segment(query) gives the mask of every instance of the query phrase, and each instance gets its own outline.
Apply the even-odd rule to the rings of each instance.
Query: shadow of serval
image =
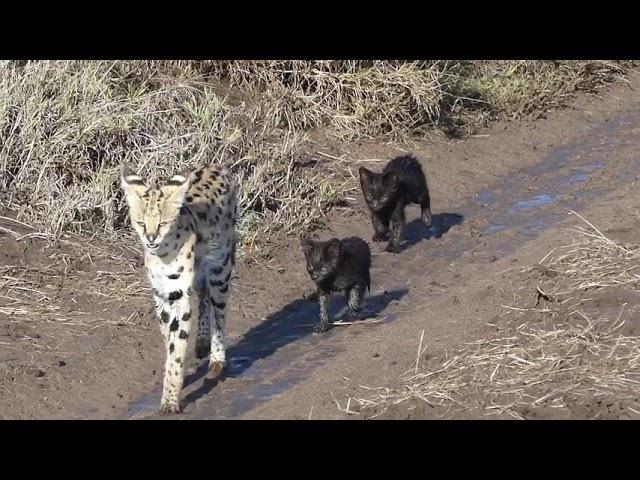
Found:
[[[359,174],[361,186],[366,203],[370,211],[374,233],[372,240],[378,242],[390,239],[386,252],[400,253],[400,244],[405,223],[405,206],[412,203],[420,204],[421,210],[421,220],[428,228],[431,224],[430,196],[428,191],[426,178],[419,162],[411,155],[405,155],[393,159],[386,165],[381,173],[375,173],[364,167],[359,167]],[[391,234],[389,239],[389,230]]]
[[[193,170],[189,176],[175,175],[162,186],[148,186],[142,177],[124,167],[121,182],[129,208],[131,222],[143,245],[146,272],[152,287],[156,310],[166,350],[166,361],[160,414],[180,413],[179,395],[184,382],[189,337],[192,336],[193,323],[197,321],[197,334],[195,340],[195,353],[198,358],[209,357],[209,370],[212,375],[220,375],[226,364],[224,331],[226,307],[229,295],[230,278],[235,264],[237,185],[228,170],[222,166],[208,165]]]

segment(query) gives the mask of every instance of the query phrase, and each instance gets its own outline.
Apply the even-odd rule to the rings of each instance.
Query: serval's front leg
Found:
[[[326,332],[329,328],[330,318],[329,307],[330,309],[330,294],[318,288],[317,293],[319,305],[319,322],[315,325],[314,329],[314,333],[322,333]]]
[[[390,242],[385,250],[394,253],[400,253],[401,249],[400,244],[402,239],[402,235],[405,223],[404,204],[399,201],[393,212],[390,221]]]
[[[381,242],[389,239],[389,218],[384,218],[379,214],[375,212],[371,212],[371,219],[374,232],[372,239],[375,242]]]
[[[189,334],[192,328],[193,320],[199,318],[199,299],[196,290],[189,288],[185,291],[177,290],[170,293],[168,299],[170,314],[166,346],[166,359],[164,383],[160,410],[160,414],[174,414],[180,412],[179,395],[184,383],[185,365]]]
[[[346,295],[347,299],[348,309],[349,315],[348,317],[351,321],[360,320],[360,316],[363,308],[365,287],[364,285],[355,285],[349,289]]]
[[[166,347],[168,338],[168,333],[170,313],[169,314],[170,308],[167,302],[163,299],[158,291],[154,288],[153,290],[155,309],[158,320],[160,329],[165,347]]]

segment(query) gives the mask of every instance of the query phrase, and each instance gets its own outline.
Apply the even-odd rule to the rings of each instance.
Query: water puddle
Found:
[[[532,197],[525,200],[518,201],[515,205],[510,208],[509,213],[513,214],[523,210],[526,210],[549,204],[553,202],[553,196],[549,194],[542,194],[540,195],[536,195]]]
[[[475,196],[474,201],[463,213],[470,218],[486,218],[487,224],[481,233],[486,237],[508,232],[502,240],[492,238],[492,245],[498,255],[505,255],[511,252],[523,242],[529,240],[563,219],[569,212],[606,193],[603,189],[595,185],[585,186],[586,182],[605,167],[607,158],[618,147],[632,144],[623,140],[640,121],[640,115],[632,113],[602,124],[592,132],[589,143],[577,143],[556,148],[539,164],[524,169],[508,177],[492,190],[482,190]],[[463,243],[445,252],[445,256],[453,258],[472,246],[472,243]],[[621,176],[636,174],[640,167],[640,161],[631,162],[622,172]],[[534,188],[538,191],[530,192]]]

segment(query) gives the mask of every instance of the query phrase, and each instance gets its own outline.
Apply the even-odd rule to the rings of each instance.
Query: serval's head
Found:
[[[174,175],[166,184],[159,186],[149,186],[140,175],[134,173],[127,166],[122,169],[121,182],[129,208],[130,219],[144,246],[150,252],[154,252],[159,248],[163,240],[172,230],[176,223],[187,192],[190,184],[189,179],[181,175]]]
[[[307,270],[312,280],[317,283],[324,281],[334,275],[338,269],[340,263],[342,250],[341,240],[335,238],[324,242],[310,239],[306,235],[300,236],[300,244],[306,260],[307,266]]]
[[[398,178],[395,172],[377,173],[371,171],[364,167],[360,167],[359,172],[360,182],[365,200],[370,210],[377,212],[385,209],[389,207],[397,201],[398,190],[399,186]]]

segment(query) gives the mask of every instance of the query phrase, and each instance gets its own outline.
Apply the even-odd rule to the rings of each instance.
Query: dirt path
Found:
[[[316,304],[301,297],[311,287],[297,243],[282,244],[268,264],[244,264],[239,267],[229,311],[229,368],[223,380],[214,384],[202,380],[202,370],[188,378],[183,418],[344,418],[347,399],[364,386],[393,386],[414,361],[421,334],[434,357],[486,334],[488,321],[500,314],[513,289],[509,271],[538,261],[552,248],[571,238],[563,227],[576,221],[566,214],[571,209],[593,218],[606,228],[622,228],[611,212],[626,213],[626,236],[638,230],[631,216],[635,211],[632,183],[640,172],[640,159],[635,152],[640,138],[640,98],[634,93],[640,82],[635,76],[630,87],[616,87],[599,99],[581,97],[573,108],[550,114],[547,119],[496,126],[479,137],[456,141],[435,137],[412,149],[424,163],[433,199],[434,225],[430,230],[410,222],[403,253],[398,256],[382,252],[381,245],[373,244],[372,288],[367,311],[381,323],[336,327],[321,337],[310,333],[318,312]],[[16,278],[16,267],[32,266],[39,273],[27,283],[5,283],[0,298],[4,371],[0,372],[0,410],[5,418],[156,418],[163,353],[137,252],[99,244],[100,251],[89,251],[85,239],[79,247],[58,243],[47,250],[38,239],[18,239],[1,231],[3,277]],[[330,219],[332,234],[372,236],[360,194],[355,192],[356,206],[337,213]],[[379,169],[388,158],[410,148],[364,144],[349,147],[353,174],[360,162]],[[41,318],[19,311],[16,298],[23,293],[40,305]],[[1,223],[20,235],[30,231],[6,219]],[[107,272],[125,272],[116,286]],[[81,252],[82,262],[68,263]],[[417,209],[412,209],[407,218],[417,218]],[[402,411],[392,414],[404,419],[408,414]],[[334,312],[344,305],[336,298]],[[59,260],[61,251],[67,255],[66,263]],[[422,413],[426,419],[437,412]]]
[[[499,313],[509,291],[504,271],[537,262],[566,235],[563,228],[569,209],[596,214],[591,207],[597,201],[605,203],[605,212],[633,206],[633,199],[620,194],[640,172],[635,145],[640,144],[640,114],[631,109],[599,104],[594,111],[570,111],[532,126],[521,127],[517,133],[508,130],[490,132],[489,136],[449,145],[449,155],[421,153],[434,193],[434,228],[426,229],[416,222],[409,224],[404,251],[399,257],[381,252],[380,245],[374,245],[373,283],[368,313],[382,323],[336,328],[324,336],[309,335],[318,310],[313,302],[300,300],[304,285],[309,285],[299,252],[290,253],[296,259],[276,281],[290,288],[281,303],[260,323],[250,329],[228,352],[232,363],[224,380],[216,384],[199,381],[195,374],[187,391],[186,417],[193,418],[343,418],[347,400],[360,385],[393,385],[414,360],[421,332],[425,330],[425,343],[436,354],[486,333],[486,323]],[[356,234],[368,239],[371,233],[367,219],[336,217],[332,221],[333,233],[342,236]],[[134,416],[144,416],[158,403],[157,393],[132,406]],[[334,312],[344,304],[337,299]],[[419,217],[415,208],[408,217]],[[478,188],[483,184],[493,184],[492,188]]]

